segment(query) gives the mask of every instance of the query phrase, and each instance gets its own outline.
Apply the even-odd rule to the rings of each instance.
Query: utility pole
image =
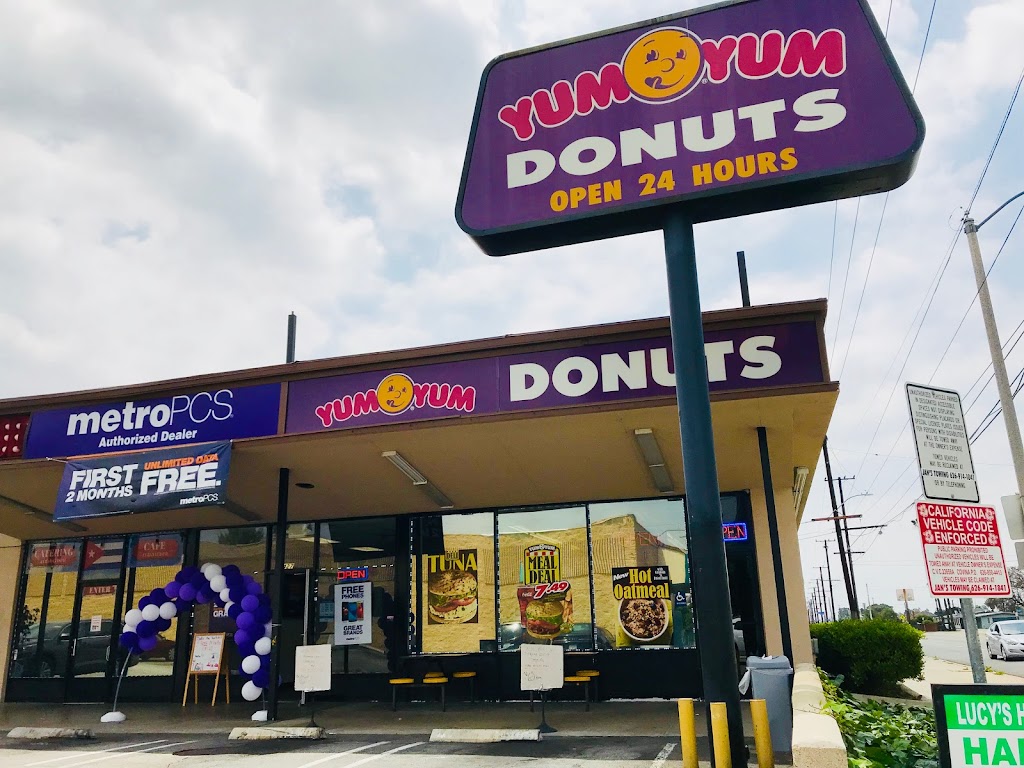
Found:
[[[845,508],[845,500],[843,486],[843,480],[854,480],[856,477],[837,477],[839,491],[843,533],[845,537],[846,553],[849,575],[849,587],[852,593],[851,612],[851,618],[859,620],[860,616],[853,561],[853,554],[849,534],[848,517]],[[839,546],[841,558],[844,547]]]
[[[826,539],[823,543],[825,550],[826,571],[828,576],[829,588],[831,603],[831,609],[833,617],[833,621],[838,621],[838,616],[836,610],[832,585],[832,578],[830,565],[829,546],[829,540]]]
[[[835,491],[829,457],[826,436],[822,447],[826,470],[826,476],[829,489],[837,538],[841,557],[841,561],[848,601],[852,617],[856,608],[856,600],[852,587],[849,566],[846,557]]]

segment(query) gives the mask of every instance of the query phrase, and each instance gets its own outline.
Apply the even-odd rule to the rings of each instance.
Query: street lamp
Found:
[[[1007,200],[977,225],[970,214],[963,219],[963,230],[967,236],[990,353],[1017,483],[1017,514],[1021,514],[1020,507],[1021,492],[1024,487],[1024,450],[1018,421],[996,324],[977,234],[978,230],[1009,204],[1024,195],[1024,190]],[[972,598],[963,598],[961,604],[974,682],[979,685],[986,682],[985,673],[974,614]]]

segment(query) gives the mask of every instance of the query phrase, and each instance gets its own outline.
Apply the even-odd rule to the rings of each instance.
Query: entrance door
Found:
[[[294,569],[285,571],[284,578],[284,598],[279,621],[278,642],[280,648],[279,673],[282,684],[280,692],[285,698],[292,697],[294,690],[295,668],[295,649],[300,645],[307,644],[310,628],[310,611],[312,604],[312,573],[310,569]],[[267,581],[270,589],[274,589],[275,575],[271,572]]]

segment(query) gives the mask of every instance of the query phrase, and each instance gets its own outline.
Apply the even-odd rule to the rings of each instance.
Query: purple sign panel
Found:
[[[449,363],[297,381],[289,385],[287,433],[309,432],[463,416],[482,415],[676,395],[670,336],[659,337]],[[812,320],[772,325],[704,332],[710,392],[730,391],[820,383],[824,380],[817,326]]]
[[[660,228],[665,204],[685,201],[694,220],[709,220],[895,188],[908,179],[924,134],[924,123],[864,0],[743,0],[498,57],[483,74],[456,210],[459,225],[492,256]]]
[[[25,458],[76,456],[129,451],[149,448],[273,435],[277,433],[281,393],[280,384],[265,384],[238,388],[177,394],[155,399],[101,404],[36,412],[32,414],[25,452]]]

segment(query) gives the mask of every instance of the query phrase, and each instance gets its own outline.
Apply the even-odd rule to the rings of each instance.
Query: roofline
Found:
[[[0,400],[0,414],[12,414],[72,405],[83,405],[143,396],[157,396],[226,385],[238,386],[289,381],[338,373],[370,370],[398,363],[414,362],[418,365],[446,362],[455,359],[486,357],[518,348],[554,347],[569,339],[583,344],[603,342],[613,338],[640,337],[664,333],[669,329],[669,317],[652,318],[511,335],[390,351],[367,353],[207,374],[128,385]],[[764,320],[785,318],[791,320],[798,315],[814,318],[822,325],[827,311],[827,299],[808,300],[706,311],[702,313],[703,326],[725,328],[759,324]]]

